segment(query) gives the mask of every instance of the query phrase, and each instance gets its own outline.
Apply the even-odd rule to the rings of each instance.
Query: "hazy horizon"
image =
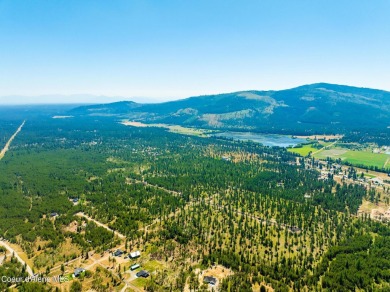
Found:
[[[14,95],[0,96],[0,106],[5,105],[35,105],[44,104],[42,105],[51,104],[88,104],[109,103],[121,101],[131,101],[139,103],[156,103],[172,101],[183,99],[196,96],[203,96],[208,95],[230,93],[230,92],[215,92],[211,93],[195,94],[186,96],[157,98],[153,97],[137,97],[115,96],[111,96],[87,94],[68,94],[70,95],[59,94],[31,95]],[[255,90],[258,91],[271,91],[284,90],[306,85],[311,85],[309,84],[302,84],[290,88],[270,89],[256,89],[236,90],[231,92],[249,91]],[[366,88],[377,90],[388,91],[380,88],[371,88],[363,86],[358,86],[343,84],[334,84],[337,85]],[[312,84],[322,83],[326,83],[324,82],[317,82]]]
[[[30,95],[32,96],[24,95],[14,95],[0,96],[0,105],[27,105],[50,104],[85,104],[108,103],[120,101],[132,101],[142,103],[149,103],[160,102],[160,100],[152,98],[144,97],[104,96],[105,95],[80,94],[71,94],[67,95],[59,94],[47,94],[43,95]]]

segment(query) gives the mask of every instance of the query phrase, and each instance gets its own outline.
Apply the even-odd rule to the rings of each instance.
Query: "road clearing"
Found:
[[[8,151],[11,144],[14,139],[21,130],[25,123],[25,119],[23,122],[16,131],[11,137],[5,145],[3,149],[1,150],[0,155],[0,160],[4,157],[7,151]]]
[[[14,255],[23,266],[26,266],[26,272],[30,275],[28,276],[32,276],[34,275],[32,270],[31,268],[18,254],[7,242],[1,241],[0,240],[0,245],[5,247],[10,253]]]
[[[323,147],[317,151],[314,152],[310,155],[312,156],[326,149],[327,148],[329,148],[336,144],[339,140],[339,139],[335,141],[330,144]]]
[[[115,232],[113,233],[119,237],[119,238],[124,239],[125,237],[126,236],[122,234],[117,231],[114,230],[108,227],[107,225],[100,222],[90,217],[82,212],[80,212],[74,215],[81,217],[82,217],[88,220],[93,222],[99,226],[104,228],[111,232]]]

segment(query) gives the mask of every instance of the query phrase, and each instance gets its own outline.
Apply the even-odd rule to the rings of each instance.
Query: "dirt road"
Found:
[[[15,254],[14,255],[22,265],[26,265],[26,272],[30,275],[28,276],[33,276],[33,272],[30,266],[27,265],[26,262],[22,259],[21,258],[18,254],[7,242],[1,241],[0,240],[0,245],[5,247],[11,254]]]
[[[119,237],[119,238],[124,239],[125,237],[126,236],[122,234],[117,231],[114,230],[108,227],[107,225],[100,222],[96,220],[81,212],[78,213],[74,215],[81,217],[82,217],[88,220],[93,222],[99,226],[100,226],[106,229],[111,232],[115,232],[113,233]]]
[[[6,152],[8,151],[11,144],[13,140],[22,129],[23,125],[24,127],[25,121],[23,121],[23,122],[16,131],[11,137],[6,144],[2,150],[1,149],[0,156],[0,160],[4,157]]]
[[[313,155],[318,153],[326,149],[327,148],[329,148],[334,145],[339,141],[339,139],[335,141],[328,145],[323,147],[320,149],[312,153],[311,156],[313,156]]]

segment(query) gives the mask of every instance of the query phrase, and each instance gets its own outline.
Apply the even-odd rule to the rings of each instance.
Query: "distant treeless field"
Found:
[[[187,135],[191,135],[203,137],[206,137],[206,133],[211,131],[202,129],[190,128],[185,127],[177,125],[157,124],[145,124],[140,122],[132,121],[122,121],[122,124],[127,126],[140,127],[156,127],[165,128],[172,132]]]
[[[347,151],[347,152],[341,155],[340,158],[353,164],[360,164],[368,166],[376,166],[380,168],[384,167],[387,160],[390,156],[390,155],[386,154],[378,153],[374,153],[366,151]]]
[[[390,158],[390,154],[378,153],[373,153],[369,151],[355,151],[342,148],[333,148],[335,149],[324,150],[320,151],[313,156],[316,158],[321,159],[325,159],[329,157],[333,159],[337,159],[339,158],[344,161],[357,165],[371,166],[375,166],[381,168],[385,166],[390,167],[390,163],[385,164]],[[289,148],[288,151],[296,153],[303,156],[307,156],[311,150],[312,154],[313,153],[319,150],[310,146],[312,145],[305,145],[300,148]]]
[[[338,147],[336,148],[326,149],[319,151],[319,149],[313,148],[311,144],[308,144],[298,148],[289,148],[288,151],[298,154],[302,156],[307,156],[310,152],[315,153],[313,156],[319,159],[325,159],[329,157],[333,159],[340,159],[343,161],[348,162],[355,165],[374,166],[381,168],[386,166],[390,168],[390,155],[382,153],[373,153],[369,151],[356,151]]]
[[[306,144],[301,147],[293,148],[288,148],[288,151],[299,154],[299,155],[303,156],[307,156],[310,152],[314,153],[314,152],[319,150],[315,148],[313,148],[311,144]]]
[[[325,159],[328,157],[335,159],[339,158],[343,161],[346,161],[353,164],[358,165],[372,166],[376,166],[380,168],[384,167],[385,164],[390,155],[386,154],[378,153],[374,153],[367,151],[356,151],[340,148],[333,148],[335,149],[326,150],[319,152],[313,156],[320,159]]]

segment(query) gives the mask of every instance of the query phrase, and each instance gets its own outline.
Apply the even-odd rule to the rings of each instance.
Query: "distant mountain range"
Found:
[[[79,104],[87,104],[108,103],[120,100],[129,100],[143,102],[157,102],[157,100],[149,98],[141,97],[132,97],[132,98],[117,96],[106,96],[102,95],[82,94],[63,95],[61,94],[48,94],[44,95],[26,96],[20,95],[16,95],[0,96],[0,106],[5,105],[38,105]]]
[[[102,115],[148,123],[158,123],[175,124],[184,126],[226,130],[254,131],[280,133],[299,134],[324,133],[341,133],[349,131],[366,129],[385,130],[390,126],[390,92],[372,89],[322,83],[317,83],[279,91],[243,91],[231,93],[193,97],[175,101],[151,104],[143,104],[127,101],[78,107],[70,111],[72,115]]]

